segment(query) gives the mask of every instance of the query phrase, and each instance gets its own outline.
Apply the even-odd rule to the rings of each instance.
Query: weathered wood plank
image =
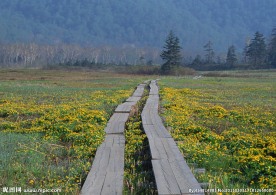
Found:
[[[113,147],[117,146],[120,147],[124,147],[125,143],[125,138],[123,134],[107,134],[104,141],[102,145],[105,147]]]
[[[168,156],[164,147],[164,142],[162,141],[166,141],[161,138],[154,138],[150,140],[149,139],[150,148],[152,159],[153,160],[168,159]]]
[[[123,135],[107,135],[104,142],[98,149],[91,169],[82,188],[81,194],[90,194],[94,195],[99,194],[122,194],[123,186],[124,162],[124,155],[125,139]],[[113,179],[117,179],[115,183]],[[115,193],[109,193],[113,191]]]
[[[120,147],[113,147],[110,155],[110,159],[109,164],[106,171],[106,177],[101,194],[107,194],[105,195],[114,194],[122,194],[123,190],[124,167],[124,148]]]
[[[105,129],[106,134],[104,142],[98,147],[94,161],[91,169],[81,190],[81,194],[88,195],[96,195],[100,194],[104,195],[115,194],[123,194],[124,163],[124,157],[125,139],[123,134],[125,127],[125,123],[127,122],[130,112],[133,107],[141,98],[143,94],[146,84],[139,84],[132,97],[128,98],[126,102],[120,105],[116,108],[115,112],[111,117]]]
[[[167,138],[151,137],[152,136],[148,137],[149,142],[150,146],[151,156],[153,160],[169,159],[167,160],[172,161],[173,161],[177,160],[172,150],[169,146],[168,140],[173,138]]]
[[[108,122],[109,123],[118,121],[122,122],[126,122],[128,120],[129,114],[130,113],[114,113],[110,118]]]
[[[125,123],[127,122],[129,115],[129,113],[114,113],[111,117],[105,129],[105,132],[108,134],[112,134],[123,133],[125,128]]]
[[[183,161],[174,161],[170,162],[170,166],[171,166],[176,179],[179,186],[182,194],[190,194],[190,189],[194,190],[196,189],[198,190],[202,188],[192,173],[185,160],[181,160]],[[203,193],[196,193],[199,194],[205,194]]]
[[[117,195],[122,195],[123,193],[123,181],[124,175],[119,175],[115,172],[108,172],[106,176],[106,179],[102,188],[102,190],[101,195],[114,195],[112,194]]]
[[[150,84],[150,94],[145,106],[143,110],[141,115],[142,119],[142,123],[144,130],[147,135],[149,142],[151,154],[154,173],[158,190],[158,194],[190,194],[190,189],[201,189],[201,188],[188,166],[184,158],[170,134],[164,126],[161,118],[158,113],[159,100],[159,96],[158,94],[159,90],[156,84],[156,81],[152,81]]]
[[[104,184],[106,173],[104,170],[106,170],[108,165],[108,161],[110,153],[110,148],[100,147],[97,151],[92,167],[86,179],[81,191],[81,194],[86,195],[94,195],[101,194],[102,188],[102,187]]]
[[[176,180],[173,174],[173,172],[167,160],[152,160],[153,169],[157,186],[158,192],[159,195],[178,194],[180,194],[180,190]]]
[[[141,98],[140,96],[134,97],[133,96],[129,97],[126,101],[127,102],[133,102],[137,103]]]
[[[152,95],[158,95],[159,91],[159,89],[157,85],[156,80],[152,80],[154,81],[151,81],[150,86],[150,90],[149,94]]]
[[[144,92],[144,87],[140,87],[136,89],[132,95],[132,97],[142,97]]]
[[[135,102],[125,102],[123,103],[118,106],[117,107],[115,110],[116,113],[129,113],[134,105],[137,103]]]
[[[147,85],[147,81],[145,84],[145,82],[140,84],[139,83],[138,88],[141,87],[145,87]]]
[[[155,124],[143,124],[143,128],[148,137],[151,136],[151,137],[162,138],[171,138],[171,137],[170,133],[166,130],[164,126],[162,127],[163,126],[158,126]]]

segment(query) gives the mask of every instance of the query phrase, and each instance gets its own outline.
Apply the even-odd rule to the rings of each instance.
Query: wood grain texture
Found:
[[[92,167],[81,190],[81,194],[87,195],[108,194],[122,194],[123,186],[124,162],[124,157],[125,139],[123,135],[107,135],[105,140],[97,150]],[[113,179],[117,179],[115,183],[112,183]]]
[[[134,97],[133,96],[129,97],[126,101],[127,102],[133,102],[137,103],[141,98],[140,96]]]
[[[124,134],[125,125],[128,119],[131,110],[136,103],[140,100],[143,95],[146,84],[139,84],[132,96],[127,99],[127,101],[121,104],[115,109],[115,113],[111,117],[107,124],[105,130],[106,134],[104,142],[98,147],[91,169],[81,190],[81,194],[86,195],[119,195],[123,194],[124,165],[124,159],[125,139]]]
[[[124,133],[125,125],[126,121],[127,122],[129,115],[129,113],[114,113],[107,124],[106,129],[105,127],[105,132],[108,134],[113,134]]]
[[[200,190],[201,188],[188,166],[182,154],[170,134],[164,126],[161,118],[158,113],[159,101],[159,96],[158,94],[159,90],[156,81],[151,81],[150,86],[150,94],[145,106],[143,110],[141,115],[143,128],[148,138],[152,160],[152,164],[155,178],[157,186],[158,194],[191,194],[190,190],[198,189]]]
[[[130,113],[130,112],[132,108],[136,103],[137,102],[125,102],[117,106],[117,108],[115,110],[116,113]]]

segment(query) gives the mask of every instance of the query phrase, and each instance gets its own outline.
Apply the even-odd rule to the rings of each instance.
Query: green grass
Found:
[[[145,77],[140,77],[101,72],[32,70],[0,70],[0,165],[1,169],[0,187],[19,186],[23,188],[61,188],[63,193],[78,194],[81,186],[90,168],[96,149],[100,144],[103,139],[105,124],[117,105],[129,96],[138,84],[145,80]]]
[[[149,79],[147,77],[100,72],[34,70],[0,70],[0,188],[8,186],[55,188],[61,187],[63,192],[77,194],[90,168],[96,149],[103,139],[104,134],[103,129],[108,119],[118,104],[128,97],[138,84]],[[238,135],[244,134],[256,139],[251,141],[258,145],[262,138],[260,132],[265,136],[270,133],[275,133],[275,126],[269,126],[267,121],[271,120],[275,125],[276,95],[276,71],[228,71],[205,74],[201,79],[193,79],[193,77],[162,77],[160,81],[161,91],[166,87],[178,89],[187,88],[197,92],[199,96],[181,94],[183,99],[201,106],[204,110],[202,115],[191,115],[189,122],[198,125],[192,130],[198,131],[197,126],[204,130],[204,136],[208,135],[193,148],[193,137],[183,137],[183,131],[174,134],[175,128],[182,129],[167,121],[172,128],[172,132],[179,144],[180,148],[188,162],[195,163],[207,169],[207,174],[197,176],[201,182],[210,182],[212,188],[218,185],[225,188],[232,187],[263,187],[268,184],[265,180],[262,185],[248,184],[246,179],[255,175],[257,179],[251,181],[258,181],[261,177],[255,174],[257,169],[270,178],[275,177],[275,165],[270,166],[272,173],[268,174],[267,163],[265,169],[257,164],[251,164],[256,168],[245,169],[246,163],[242,164],[237,163],[240,157],[234,161],[227,151],[217,151],[209,148],[207,153],[200,153],[199,148],[203,151],[214,142],[222,144],[234,152],[240,152],[231,142],[243,148],[249,144],[248,139],[244,141],[231,139],[232,127],[236,127]],[[148,166],[142,166],[141,162],[149,160],[145,150],[148,146],[141,128],[140,119],[136,117],[127,125],[127,144],[138,141],[133,153],[129,152],[126,165],[127,169],[125,174],[129,180],[125,190],[126,194],[154,193],[154,186],[151,182],[143,181],[153,177]],[[226,109],[226,116],[222,119],[208,115],[213,106],[220,106]],[[224,143],[216,141],[216,135],[220,136],[224,132],[230,132],[228,136],[229,141]],[[171,110],[162,107],[164,117],[177,119],[178,115],[172,115]],[[161,94],[163,107],[167,105],[173,106],[174,102],[167,102]],[[229,116],[234,116],[240,119],[229,122]],[[238,110],[238,115],[230,114],[232,110]],[[95,110],[101,114],[90,116]],[[258,131],[255,137],[251,132]],[[242,173],[233,174],[239,169]],[[271,149],[271,153],[275,155],[275,150]],[[192,145],[185,145],[183,140]],[[121,93],[116,97],[115,92]],[[179,116],[186,115],[180,112]],[[266,113],[272,113],[269,117]],[[191,103],[190,108],[194,108]],[[93,132],[90,131],[92,125]],[[30,131],[37,129],[40,131]],[[216,179],[221,181],[216,183]]]
[[[166,118],[167,125],[171,127],[171,132],[188,162],[207,169],[207,173],[202,175],[198,175],[198,179],[202,182],[209,182],[211,188],[275,188],[276,175],[275,156],[276,152],[275,148],[276,100],[276,71],[241,71],[215,72],[209,73],[199,79],[193,79],[193,77],[167,77],[160,80],[162,105],[163,116]]]
[[[137,104],[137,111],[134,115],[130,117],[126,125],[125,135],[126,141],[125,155],[125,159],[124,190],[124,194],[157,194],[157,191],[154,177],[151,162],[149,143],[145,133],[142,127],[142,120],[140,115],[146,101],[148,97],[148,90],[145,89],[144,96]]]

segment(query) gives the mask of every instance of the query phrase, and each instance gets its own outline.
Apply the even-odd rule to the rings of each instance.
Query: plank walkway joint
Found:
[[[141,84],[137,86],[137,87],[132,96],[128,98],[125,102],[121,104],[116,108],[114,113],[109,120],[105,129],[106,134],[104,142],[98,147],[91,169],[81,190],[81,195],[104,195],[123,194],[124,165],[124,160],[125,138],[124,134],[125,124],[129,117],[131,111],[134,105],[142,98],[146,84]]]
[[[146,103],[142,112],[142,122],[143,128],[148,138],[149,142],[152,161],[153,170],[157,187],[158,194],[162,195],[169,194],[205,194],[199,192],[203,191],[200,185],[192,173],[181,153],[178,148],[176,143],[173,139],[170,134],[164,126],[162,120],[158,114],[159,102],[159,91],[156,80],[152,80],[150,84],[150,88],[149,97]]]

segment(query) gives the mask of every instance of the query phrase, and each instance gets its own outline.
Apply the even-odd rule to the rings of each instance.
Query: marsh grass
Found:
[[[100,145],[104,135],[104,126],[113,112],[116,106],[129,97],[137,85],[147,79],[140,77],[103,72],[75,71],[53,70],[35,70],[0,70],[0,164],[1,170],[0,187],[8,187],[19,186],[23,188],[61,188],[63,193],[78,194],[81,187],[91,166],[97,147]]]
[[[276,71],[245,71],[239,72],[235,71],[233,72],[227,72],[227,76],[217,75],[226,73],[219,72],[210,74],[206,77],[202,76],[199,80],[192,77],[167,77],[159,81],[161,88],[161,97],[163,109],[163,115],[166,120],[167,125],[171,127],[171,132],[179,147],[188,162],[201,168],[203,167],[207,170],[205,174],[197,175],[199,182],[208,182],[210,188],[275,188],[276,174],[275,144],[276,104]]]
[[[147,99],[149,91],[146,88],[143,98],[137,103],[138,111],[134,115],[130,117],[126,125],[125,135],[126,139],[125,159],[124,190],[124,194],[157,194],[157,190],[153,173],[151,162],[151,158],[149,144],[148,140],[144,131],[142,127],[142,120],[140,115]]]

